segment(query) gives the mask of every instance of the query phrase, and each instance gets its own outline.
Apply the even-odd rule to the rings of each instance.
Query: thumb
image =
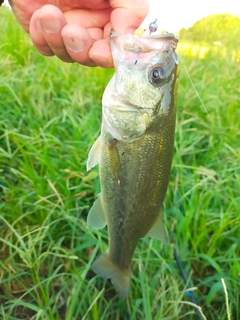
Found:
[[[149,4],[147,0],[111,0],[110,3],[113,9],[111,16],[111,23],[112,27],[116,32],[121,33],[126,33],[128,32],[133,33],[140,25],[147,15],[149,10]]]

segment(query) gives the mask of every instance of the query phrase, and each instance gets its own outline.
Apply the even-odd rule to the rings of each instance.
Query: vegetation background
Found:
[[[130,294],[127,300],[118,296],[110,283],[95,275],[91,270],[91,265],[96,256],[107,248],[107,230],[95,231],[86,226],[86,217],[89,209],[100,190],[97,169],[86,173],[86,163],[88,151],[100,132],[101,116],[101,95],[114,70],[82,67],[76,64],[65,64],[54,58],[44,58],[38,54],[7,8],[0,8],[0,134],[0,319],[76,320],[80,319],[125,320],[145,319],[152,320],[196,319],[194,307],[190,304],[186,289],[173,257],[172,248],[146,237],[140,241],[132,262],[132,277]],[[179,49],[181,59],[179,87],[175,150],[170,182],[164,211],[167,228],[174,236],[174,241],[192,286],[196,287],[195,294],[205,318],[223,320],[230,319],[227,314],[226,299],[221,278],[225,282],[228,293],[231,320],[240,319],[240,148],[240,131],[239,127],[240,111],[240,66],[239,45],[240,19],[227,15],[217,15],[202,20],[189,29],[181,31]]]

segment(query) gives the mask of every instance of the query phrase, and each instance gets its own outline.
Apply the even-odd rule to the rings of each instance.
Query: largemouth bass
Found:
[[[101,134],[90,151],[87,166],[88,170],[99,163],[99,171],[101,187],[101,193],[91,209],[87,219],[88,225],[96,229],[108,226],[109,240],[109,249],[94,262],[92,268],[98,274],[106,278],[110,278],[117,291],[123,296],[128,296],[130,280],[130,264],[137,244],[140,238],[148,236],[167,242],[161,212],[161,210],[168,184],[173,152],[175,125],[175,101],[177,81],[177,55],[175,51],[178,39],[173,34],[143,35],[122,35],[112,32],[111,37],[111,47],[116,71],[105,90],[102,101],[102,123]]]

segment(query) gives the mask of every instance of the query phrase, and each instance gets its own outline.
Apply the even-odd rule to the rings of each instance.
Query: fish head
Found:
[[[122,35],[112,32],[111,39],[111,45],[116,71],[105,90],[103,97],[103,125],[105,130],[112,134],[115,139],[123,141],[134,141],[143,135],[153,124],[160,116],[168,115],[174,107],[175,86],[177,77],[177,55],[175,51],[177,39],[173,34],[168,34],[153,36]]]

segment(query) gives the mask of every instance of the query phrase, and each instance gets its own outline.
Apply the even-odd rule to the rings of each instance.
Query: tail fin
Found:
[[[103,277],[108,279],[111,278],[111,281],[115,288],[119,293],[121,295],[124,297],[128,296],[129,287],[130,283],[130,277],[131,273],[130,268],[122,270],[111,261],[109,257],[109,253],[110,252],[106,251],[93,263],[92,268],[95,273]]]

